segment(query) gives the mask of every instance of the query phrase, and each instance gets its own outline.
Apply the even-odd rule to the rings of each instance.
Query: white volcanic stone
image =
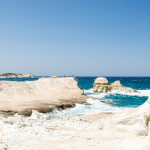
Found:
[[[97,78],[96,78],[94,83],[97,84],[104,85],[108,85],[109,83],[107,79],[103,77],[99,77]]]
[[[24,75],[16,73],[6,73],[1,75],[0,74],[0,78],[34,78],[36,77],[32,74],[31,73]]]
[[[32,110],[32,115],[29,117],[32,119],[40,119],[41,117],[40,113],[38,111],[34,110]]]
[[[0,149],[11,150],[15,149],[16,150],[46,150],[50,149],[55,150],[81,150],[79,149],[88,150],[150,150],[150,143],[149,136],[147,136],[149,129],[145,123],[146,119],[150,117],[150,99],[148,99],[146,103],[135,109],[131,109],[131,110],[114,114],[112,117],[108,117],[98,120],[94,120],[88,121],[80,119],[77,117],[65,117],[57,119],[43,120],[42,117],[40,119],[22,118],[22,120],[18,121],[14,124],[4,124],[0,136],[1,143],[0,144]],[[41,112],[40,116],[44,116]],[[140,136],[145,134],[146,136]],[[36,112],[37,116],[39,113]],[[146,134],[145,130],[148,131]]]
[[[52,74],[51,77],[52,78],[57,77],[57,76]]]
[[[48,115],[43,115],[42,114],[41,119],[46,120],[50,120],[50,116]]]
[[[1,119],[0,121],[0,132],[2,132],[4,124],[4,123]]]
[[[142,136],[146,135],[147,136],[149,132],[149,129],[147,125],[146,127],[146,121],[149,117],[150,119],[150,97],[145,103],[137,108],[130,109],[130,110],[119,113],[117,113],[114,115],[112,117],[105,125],[104,123],[104,128],[108,129],[108,128],[112,127],[116,130],[120,132],[132,133],[131,134],[136,136],[138,136],[136,135]]]
[[[14,81],[0,81],[0,114],[12,114],[12,115],[16,113],[23,115],[31,115],[32,111],[32,109],[41,112],[45,112],[50,111],[54,108],[58,106],[61,106],[65,104],[65,107],[70,106],[74,103],[79,102],[85,102],[88,97],[88,96],[84,95],[84,93],[83,89],[79,88],[78,85],[78,81],[76,78],[70,77],[66,78],[62,77],[63,78],[42,78],[35,81],[18,82]]]
[[[23,78],[35,78],[35,76],[33,74],[29,73],[30,74],[23,75]]]
[[[118,87],[122,87],[122,85],[119,80],[117,81],[113,82],[115,83],[110,84],[110,86]]]
[[[93,85],[93,92],[101,93],[102,92],[120,91],[132,93],[137,92],[139,92],[130,88],[125,87],[119,82],[121,81],[116,81],[113,83],[109,85],[109,83],[107,79],[106,78],[98,77],[99,78],[95,79],[95,81]]]

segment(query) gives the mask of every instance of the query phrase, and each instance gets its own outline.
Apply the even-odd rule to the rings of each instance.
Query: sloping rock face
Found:
[[[57,77],[57,76],[52,74],[51,77],[52,78]]]
[[[130,110],[118,113],[112,116],[112,118],[106,121],[104,125],[104,129],[108,130],[110,127],[120,132],[129,133],[131,133],[133,135],[140,135],[138,136],[148,135],[149,131],[149,128],[147,124],[147,119],[150,119],[150,97],[145,103],[137,108],[130,109]]]
[[[0,114],[11,114],[18,113],[24,115],[30,115],[33,109],[43,113],[46,112],[51,111],[56,107],[64,108],[73,106],[75,102],[84,102],[87,98],[87,96],[83,94],[83,89],[79,88],[77,84],[78,84],[78,80],[75,78],[71,77],[69,78],[42,78],[36,81],[17,82],[15,81],[0,81]]]
[[[7,73],[0,75],[0,78],[37,78],[32,74],[30,73],[25,75],[14,73]]]
[[[133,92],[137,92],[137,91],[130,88],[125,87],[119,82],[121,81],[116,81],[113,83],[109,85],[109,83],[107,79],[102,77],[97,77],[99,78],[95,79],[95,81],[93,85],[93,92],[101,93],[102,92],[110,92],[116,90],[124,91],[127,92],[131,92],[129,93]]]

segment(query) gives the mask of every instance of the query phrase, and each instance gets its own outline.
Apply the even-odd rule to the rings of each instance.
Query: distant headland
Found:
[[[2,74],[1,73],[0,78],[36,78],[33,74],[29,73],[25,75],[17,73],[4,73],[6,74]]]

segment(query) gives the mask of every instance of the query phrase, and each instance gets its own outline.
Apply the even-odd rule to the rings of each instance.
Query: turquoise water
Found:
[[[121,91],[117,91],[108,93],[93,93],[93,86],[94,80],[98,77],[76,77],[78,80],[78,85],[82,88],[84,89],[84,93],[97,99],[95,100],[90,99],[86,100],[92,105],[89,105],[77,104],[76,107],[64,110],[59,110],[55,109],[53,114],[50,114],[52,118],[67,116],[78,116],[90,114],[105,112],[116,112],[124,110],[128,110],[128,109],[137,107],[144,103],[148,98],[150,95],[150,77],[105,77],[108,79],[109,83],[111,83],[117,80],[120,80],[121,84],[124,86],[132,88],[139,91],[139,93],[126,93]],[[31,81],[38,80],[38,78],[31,79],[31,78],[25,79],[27,78],[22,78],[24,79],[0,79],[0,80],[19,81]],[[111,104],[106,104],[99,101],[101,100],[114,103],[113,105]]]
[[[105,94],[105,96],[100,100],[110,101],[114,103],[118,104],[118,108],[119,106],[126,107],[136,107],[144,103],[147,99],[150,94],[150,77],[107,77],[108,80],[110,84],[117,80],[121,80],[120,81],[123,86],[129,87],[136,90],[140,90],[138,91],[142,93],[140,94],[138,94],[124,93],[120,91],[113,93]],[[92,90],[94,81],[97,77],[78,77],[79,82],[78,85],[88,92],[91,88]],[[88,95],[93,95],[94,93],[93,92],[89,92]],[[94,94],[96,95],[103,95],[101,94]]]
[[[131,108],[135,108],[141,105],[147,100],[150,95],[150,77],[107,77],[108,80],[110,84],[119,79],[122,85],[127,87],[132,88],[139,91],[139,93],[126,93],[121,91],[117,91],[108,93],[93,93],[93,86],[94,80],[98,77],[77,77],[79,86],[84,89],[84,93],[95,98],[97,98],[97,100],[93,100],[89,99],[87,101],[92,105],[89,105],[77,104],[75,108],[73,108],[65,110],[60,111],[56,110],[54,111],[56,112],[51,115],[52,118],[67,116],[79,116],[83,115],[99,113],[104,112],[117,112],[130,109]],[[114,105],[100,102],[100,100],[114,103]]]

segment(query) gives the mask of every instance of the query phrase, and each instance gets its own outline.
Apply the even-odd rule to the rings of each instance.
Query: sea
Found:
[[[121,90],[109,92],[107,93],[94,93],[93,90],[93,84],[97,76],[91,77],[85,77],[77,76],[78,82],[78,86],[79,86],[84,90],[84,94],[95,98],[95,101],[91,98],[87,99],[87,102],[91,105],[82,104],[78,104],[73,108],[71,108],[63,110],[54,109],[54,111],[50,114],[51,118],[59,118],[65,116],[79,116],[91,114],[95,114],[107,112],[113,113],[131,109],[131,108],[135,108],[143,104],[147,100],[150,95],[150,77],[106,77],[110,84],[118,80],[119,80],[122,85],[136,90],[139,92],[135,93],[128,93]],[[0,79],[0,80],[15,81],[31,81],[38,80],[42,76],[36,78],[30,79],[32,78],[20,78],[22,79],[16,78]],[[110,102],[112,103],[110,104],[101,102],[101,101]]]

